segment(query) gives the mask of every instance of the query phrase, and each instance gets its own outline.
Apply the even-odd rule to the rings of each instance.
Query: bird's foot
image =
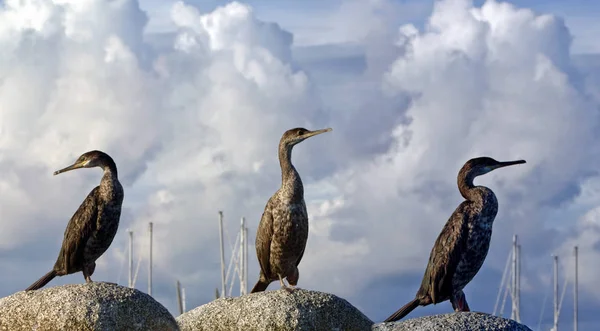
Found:
[[[86,276],[85,279],[85,280],[87,284],[92,283],[94,282],[92,281],[90,276]]]
[[[278,275],[279,277],[280,284],[282,289],[283,289],[290,293],[293,293],[295,289],[295,287],[290,285],[286,285],[281,275]]]
[[[287,286],[283,286],[283,290],[284,288],[287,292],[292,293],[296,290],[297,290],[297,288],[293,286],[289,285]]]

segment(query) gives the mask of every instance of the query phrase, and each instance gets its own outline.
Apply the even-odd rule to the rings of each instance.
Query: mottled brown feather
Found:
[[[62,276],[82,271],[86,280],[90,282],[96,266],[95,261],[110,247],[118,228],[124,194],[123,189],[118,179],[117,168],[111,157],[101,151],[90,151],[80,156],[74,165],[56,172],[55,174],[74,169],[85,167],[101,167],[104,171],[100,184],[89,193],[70,220],[65,231],[62,245],[53,269],[29,287],[26,290],[34,290],[43,286],[56,276]]]
[[[453,291],[452,282],[454,275],[462,254],[465,251],[467,239],[467,214],[464,210],[468,202],[462,202],[452,215],[444,226],[435,243],[431,251],[428,265],[425,272],[422,283],[417,295],[418,298],[425,299],[428,295],[431,299],[432,303],[436,304],[443,301],[448,300]]]
[[[262,276],[270,275],[271,273],[270,265],[269,261],[270,257],[270,251],[271,241],[273,233],[273,219],[270,208],[267,208],[263,213],[257,229],[256,242],[256,250],[259,263],[261,270],[261,278],[263,278]],[[271,204],[271,199],[268,200],[267,206]]]
[[[83,265],[85,245],[95,230],[98,212],[98,204],[96,198],[98,194],[99,187],[95,187],[88,195],[79,207],[69,222],[66,228],[60,253],[54,267],[58,275],[64,275],[82,271]]]
[[[414,299],[405,305],[385,320],[385,322],[400,320],[418,306],[424,306],[450,300],[454,308],[465,311],[469,309],[463,289],[474,277],[480,269],[488,253],[492,232],[492,226],[498,211],[498,204],[495,194],[489,188],[482,186],[474,186],[473,181],[476,176],[482,175],[500,167],[524,163],[524,160],[505,162],[500,162],[488,157],[481,157],[468,160],[457,175],[457,182],[460,193],[466,200],[457,207],[442,229],[431,251],[428,264],[423,277],[421,285]]]
[[[281,187],[271,196],[266,205],[257,230],[256,245],[257,256],[261,269],[258,282],[252,290],[252,293],[265,290],[270,282],[286,278],[292,286],[296,285],[299,278],[298,266],[303,256],[308,236],[309,221],[304,198],[303,185],[300,176],[291,162],[292,149],[294,145],[315,134],[329,131],[332,129],[313,131],[309,131],[303,128],[295,128],[285,132],[280,141],[278,153],[281,168],[282,180]]]

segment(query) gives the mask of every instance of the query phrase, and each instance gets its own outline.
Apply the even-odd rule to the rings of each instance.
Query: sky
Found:
[[[300,269],[299,287],[341,295],[377,323],[415,297],[432,245],[446,220],[462,200],[455,183],[458,170],[470,157],[487,156],[500,160],[526,159],[526,164],[498,170],[477,179],[476,184],[491,187],[500,201],[489,254],[480,272],[464,290],[472,310],[492,313],[514,233],[522,243],[521,319],[533,329],[549,329],[552,322],[552,254],[560,256],[559,286],[573,274],[573,246],[579,245],[579,330],[592,330],[599,321],[600,291],[596,285],[600,255],[600,120],[600,43],[593,32],[600,6],[586,1],[520,1],[514,2],[453,0],[429,1],[370,0],[229,2],[225,1],[43,0],[5,0],[0,8],[0,264],[0,298],[24,289],[51,269],[60,248],[66,224],[84,198],[101,179],[100,169],[85,169],[55,177],[51,174],[90,150],[99,149],[114,157],[125,192],[119,231],[109,250],[98,260],[93,279],[127,285],[127,230],[134,230],[134,259],[141,262],[135,288],[147,290],[148,222],[154,223],[153,296],[177,316],[175,281],[185,286],[187,310],[211,301],[220,282],[218,211],[223,210],[227,239],[234,240],[242,216],[249,226],[249,288],[257,281],[258,269],[254,246],[255,231],[266,202],[281,184],[276,149],[282,133],[293,127],[334,129],[295,146],[292,160],[303,179],[311,231]],[[569,282],[561,311],[561,328],[571,327],[573,302]],[[451,312],[451,304],[447,302],[414,310],[409,317]],[[48,286],[84,282],[81,273],[55,279]],[[510,298],[503,314],[509,314]]]

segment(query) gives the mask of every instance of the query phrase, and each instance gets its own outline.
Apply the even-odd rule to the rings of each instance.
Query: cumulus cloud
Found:
[[[559,214],[562,206],[572,202],[586,178],[595,172],[598,151],[595,146],[597,127],[597,101],[587,92],[580,73],[575,69],[569,54],[570,34],[561,19],[548,15],[541,15],[503,3],[488,1],[479,9],[467,1],[438,1],[423,31],[411,25],[400,26],[396,45],[401,53],[382,77],[382,87],[390,96],[405,95],[412,99],[404,114],[409,121],[396,126],[392,134],[394,142],[388,150],[372,160],[357,164],[329,179],[340,193],[334,199],[315,205],[314,224],[327,224],[311,237],[314,243],[307,248],[307,256],[319,255],[318,259],[307,258],[305,266],[319,271],[310,276],[323,289],[331,288],[351,296],[357,283],[365,285],[390,273],[421,273],[435,237],[461,198],[456,188],[456,174],[464,162],[473,156],[488,155],[501,160],[525,158],[527,165],[497,171],[476,181],[495,190],[500,202],[492,249],[485,268],[503,269],[507,247],[512,233],[520,234],[531,267],[525,266],[524,278],[537,279],[542,273],[534,268],[564,241],[559,235],[573,234],[568,224],[560,234],[548,221],[548,215]],[[496,285],[500,280],[476,278],[474,282],[483,281]],[[419,282],[416,278],[413,284],[402,284],[416,292]],[[334,275],[333,280],[323,280],[321,274]],[[353,257],[344,259],[346,252],[355,252]],[[584,283],[583,288],[595,286],[593,282]],[[591,246],[588,254],[597,256]],[[396,300],[396,306],[403,304],[405,300]],[[594,267],[588,273],[597,274]]]
[[[568,252],[579,242],[586,262],[598,257],[595,230],[598,182],[594,177],[598,160],[597,136],[598,80],[577,68],[570,54],[571,36],[562,19],[490,0],[478,8],[466,0],[437,1],[424,27],[394,24],[380,9],[398,7],[385,1],[346,4],[337,15],[340,24],[355,25],[348,17],[367,12],[371,28],[354,39],[359,51],[353,61],[334,67],[336,56],[318,65],[318,52],[309,63],[295,55],[294,36],[276,23],[259,21],[251,6],[234,1],[207,13],[179,0],[165,13],[176,30],[166,47],[156,47],[144,38],[147,17],[134,0],[85,2],[40,0],[27,2],[7,1],[0,11],[0,142],[0,265],[15,274],[0,281],[5,295],[26,287],[53,265],[67,220],[99,179],[99,171],[83,170],[51,179],[52,171],[73,161],[80,153],[100,148],[115,158],[126,194],[118,238],[98,264],[96,280],[116,281],[125,256],[126,228],[135,230],[135,253],[147,258],[146,222],[154,222],[155,297],[175,312],[172,286],[177,278],[187,287],[189,308],[210,301],[219,282],[217,211],[223,209],[232,239],[240,217],[246,216],[252,240],[265,203],[281,182],[276,151],[280,135],[290,127],[335,128],[333,132],[313,138],[295,147],[293,159],[304,180],[311,227],[307,250],[300,267],[300,286],[328,291],[348,298],[374,319],[382,319],[414,294],[435,237],[461,199],[456,187],[456,173],[468,158],[485,155],[501,160],[526,158],[527,164],[496,171],[476,181],[495,190],[500,205],[491,250],[483,271],[466,290],[471,302],[491,311],[493,303],[470,289],[499,283],[512,233],[520,234],[528,263],[522,272],[528,293],[546,290],[534,286],[546,270],[538,269],[552,252]],[[600,294],[592,291],[595,268],[582,271],[581,287],[594,295],[588,299],[597,301]],[[380,297],[366,295],[374,283],[391,288]],[[251,246],[250,284],[256,279],[259,270]],[[80,274],[57,280],[56,284],[81,281]],[[551,222],[567,214],[572,221]],[[146,286],[141,276],[137,288]]]
[[[157,277],[172,280],[177,277],[199,282],[195,272],[205,272],[216,285],[218,273],[213,272],[211,263],[216,262],[216,210],[223,209],[238,217],[249,209],[255,215],[265,202],[264,195],[276,190],[280,178],[276,153],[279,138],[286,129],[297,126],[312,128],[325,124],[306,75],[291,62],[292,34],[280,29],[277,24],[257,21],[250,6],[234,2],[208,13],[199,13],[195,8],[178,1],[169,14],[178,31],[169,51],[159,52],[143,42],[142,33],[146,20],[135,1],[73,3],[69,2],[35,1],[26,5],[8,1],[1,14],[14,19],[4,21],[2,40],[10,47],[3,47],[2,96],[1,166],[7,175],[3,177],[2,220],[9,220],[1,233],[3,249],[17,251],[27,243],[32,246],[36,237],[51,231],[57,251],[66,220],[97,181],[98,173],[74,174],[49,181],[51,171],[72,161],[80,154],[91,149],[103,149],[115,158],[126,189],[125,210],[120,229],[129,227],[139,234],[136,251],[145,254],[144,232],[148,221],[155,221]],[[97,276],[117,277],[111,265],[122,259],[121,250],[109,251],[98,267]],[[49,268],[56,253],[47,252],[35,273]],[[312,154],[299,147],[297,154],[310,169]],[[212,290],[198,299],[205,301],[212,297]],[[84,20],[94,11],[94,21]],[[31,22],[32,13],[36,13],[37,21]],[[122,245],[124,240],[118,239],[114,245]]]
[[[134,2],[73,4],[66,2],[37,1],[25,4],[17,1],[7,1],[1,13],[2,19],[0,38],[2,52],[0,100],[1,118],[0,144],[2,152],[1,168],[8,174],[14,174],[14,179],[2,178],[6,182],[6,198],[15,195],[16,201],[2,200],[2,218],[14,220],[31,219],[32,223],[22,227],[25,222],[6,222],[16,226],[14,230],[20,233],[42,232],[46,226],[63,224],[62,208],[74,209],[83,195],[74,191],[75,187],[87,186],[73,175],[49,182],[52,169],[71,163],[78,155],[90,149],[108,150],[121,166],[121,179],[130,185],[143,170],[148,157],[160,146],[160,129],[157,125],[158,101],[151,92],[155,83],[148,73],[140,69],[138,60],[134,52],[139,50],[141,31],[144,25],[143,12],[133,12]],[[17,244],[15,233],[3,230],[1,237],[4,245]],[[108,24],[113,14],[125,15],[128,19],[117,24]],[[50,187],[65,193],[53,196],[47,194]],[[82,23],[82,17],[93,16],[97,21]],[[34,222],[33,219],[51,217],[51,222]],[[105,15],[91,15],[97,9]],[[127,146],[121,143],[127,139]],[[53,205],[58,208],[46,208]]]

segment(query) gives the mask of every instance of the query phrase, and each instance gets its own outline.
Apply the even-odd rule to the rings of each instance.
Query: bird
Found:
[[[309,224],[307,211],[304,199],[304,190],[300,176],[291,162],[292,149],[297,144],[308,138],[333,130],[329,128],[312,131],[302,128],[293,128],[285,132],[280,139],[278,153],[281,169],[282,182],[280,187],[268,200],[257,229],[255,245],[260,268],[259,278],[251,293],[265,291],[271,282],[279,280],[281,287],[292,293],[299,279],[298,266],[303,256],[308,237]],[[287,279],[289,287],[284,283],[283,278]]]
[[[479,271],[487,255],[491,239],[493,223],[498,211],[498,201],[492,190],[484,186],[474,186],[473,181],[475,177],[480,176],[502,167],[526,163],[525,159],[521,160],[501,162],[489,157],[479,157],[468,160],[460,170],[457,179],[459,191],[466,200],[459,205],[446,223],[438,237],[431,251],[428,264],[419,289],[416,294],[414,299],[398,310],[383,322],[390,322],[399,320],[419,306],[425,306],[450,300],[454,311],[470,311],[463,289]]]
[[[114,238],[118,228],[124,194],[122,185],[119,181],[116,164],[108,154],[97,150],[93,150],[83,154],[71,165],[55,172],[54,175],[81,168],[89,168],[100,167],[104,172],[99,186],[97,186],[90,192],[69,221],[65,231],[61,249],[57,259],[51,271],[46,274],[26,289],[26,291],[39,289],[56,277],[75,273],[81,271],[87,284],[92,283],[91,277],[94,272],[96,265],[95,261],[108,249]]]

